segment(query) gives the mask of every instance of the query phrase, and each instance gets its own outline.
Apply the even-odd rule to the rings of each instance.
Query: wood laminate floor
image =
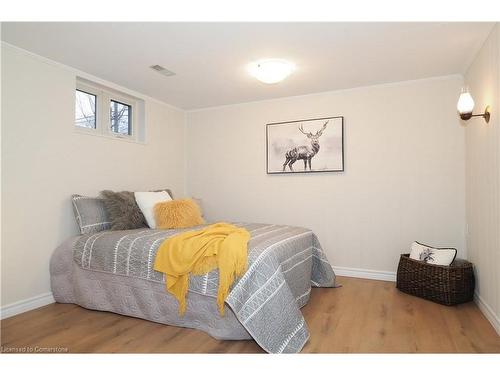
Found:
[[[311,336],[302,353],[451,353],[500,353],[500,338],[475,304],[469,303],[452,307],[443,306],[405,294],[397,290],[394,283],[353,278],[339,277],[339,281],[344,287],[333,289],[321,289],[313,288],[310,301],[302,310],[308,325]],[[219,341],[198,330],[169,326],[111,313],[87,310],[78,306],[69,304],[52,304],[1,321],[1,343],[3,352],[8,352],[15,348],[30,348],[36,352],[40,348],[67,348],[68,352],[183,353],[263,353],[262,349],[253,341]]]

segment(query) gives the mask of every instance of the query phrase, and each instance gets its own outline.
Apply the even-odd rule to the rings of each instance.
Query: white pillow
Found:
[[[455,258],[457,253],[457,250],[453,248],[435,248],[430,246],[424,245],[415,241],[411,244],[411,248],[410,257],[412,259],[423,261],[430,264],[449,266]]]
[[[156,224],[154,212],[154,207],[157,203],[172,200],[168,192],[164,191],[158,192],[134,192],[135,199],[146,220],[149,227],[153,229],[156,228]]]

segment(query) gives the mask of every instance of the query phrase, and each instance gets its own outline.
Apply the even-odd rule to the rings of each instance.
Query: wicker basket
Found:
[[[445,305],[453,305],[470,301],[472,300],[475,286],[475,282],[472,263],[461,259],[455,259],[450,266],[442,266],[430,264],[409,258],[409,254],[402,254],[400,260],[397,272],[397,288],[403,292],[436,302]]]

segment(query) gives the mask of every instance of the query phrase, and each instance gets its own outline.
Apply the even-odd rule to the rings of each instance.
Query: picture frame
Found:
[[[324,117],[271,123],[266,124],[266,174],[318,173],[325,172],[344,172],[344,116],[339,116]]]

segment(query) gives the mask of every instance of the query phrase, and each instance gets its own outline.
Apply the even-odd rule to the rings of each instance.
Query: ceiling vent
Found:
[[[150,68],[163,75],[168,77],[171,76],[175,75],[175,73],[159,65],[151,65]]]

